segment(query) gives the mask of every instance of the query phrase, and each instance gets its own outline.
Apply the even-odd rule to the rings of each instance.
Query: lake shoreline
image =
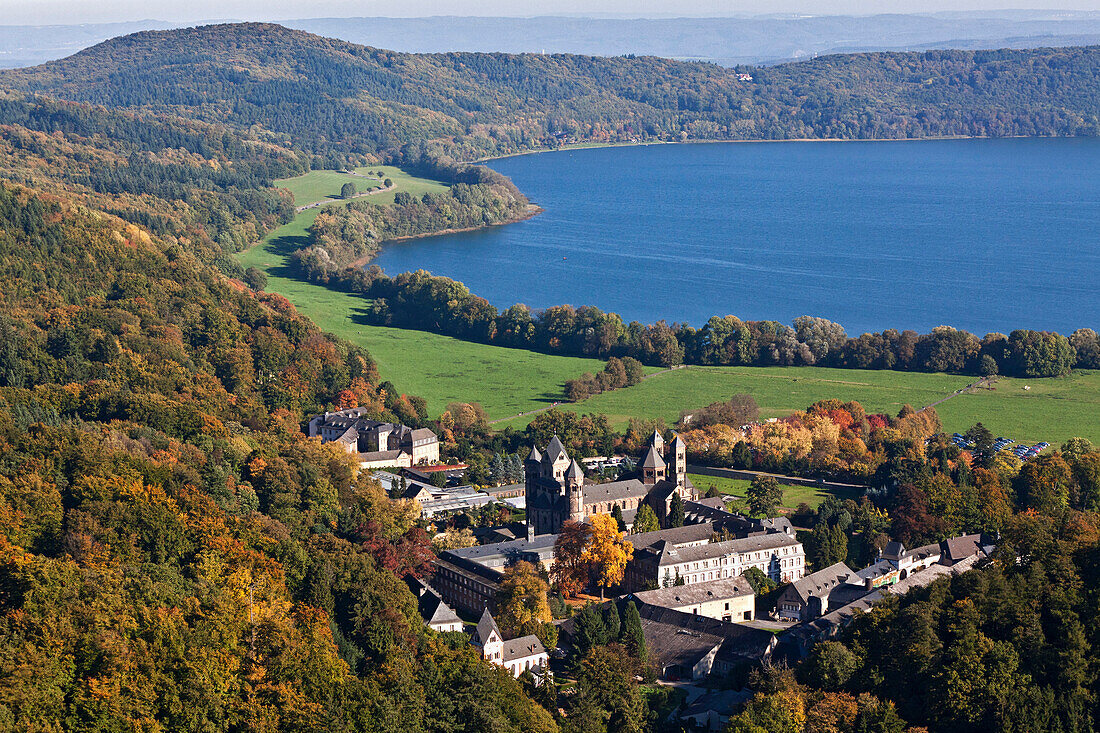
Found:
[[[717,139],[698,139],[679,141],[662,141],[595,143],[574,143],[555,148],[543,148],[480,158],[469,162],[471,164],[481,164],[498,160],[549,153],[593,149],[708,144],[811,143],[841,142],[845,143],[868,142],[880,143],[917,142],[1012,139],[1051,139],[1056,136],[960,136],[921,137],[917,138],[801,138],[779,139],[739,139],[735,140]]]
[[[360,269],[369,264],[381,251],[382,245],[446,235],[479,231],[495,227],[499,227],[517,223],[528,220],[544,212],[541,206],[529,203],[525,210],[522,214],[503,221],[471,227],[444,229],[412,235],[408,235],[387,239],[379,242],[379,250],[358,259],[350,264],[348,268]]]

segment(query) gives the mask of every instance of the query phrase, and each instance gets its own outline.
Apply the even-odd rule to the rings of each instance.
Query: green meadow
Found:
[[[381,375],[403,391],[425,397],[434,415],[452,401],[480,402],[493,421],[550,406],[561,399],[564,381],[603,367],[601,360],[549,355],[466,342],[430,333],[368,325],[364,316],[367,301],[359,296],[337,292],[297,279],[290,264],[290,254],[307,243],[307,229],[322,208],[301,212],[294,221],[272,232],[262,242],[239,256],[242,266],[257,266],[269,275],[268,290],[282,295],[323,329],[366,348],[378,364]],[[857,400],[870,412],[896,414],[905,403],[918,408],[937,402],[977,380],[971,376],[807,367],[689,367],[655,374],[640,384],[561,407],[583,413],[606,413],[615,427],[624,427],[631,417],[660,418],[672,425],[682,412],[744,393],[754,396],[764,417],[781,417],[823,399]],[[1056,445],[1073,436],[1087,437],[1100,446],[1100,370],[1064,378],[1029,380],[998,378],[992,386],[957,395],[935,407],[948,432],[963,431],[980,420],[996,434],[1031,443],[1046,441]],[[344,205],[338,198],[341,186],[350,179],[363,188],[376,182],[332,171],[313,171],[301,177],[278,182],[294,193],[298,206],[335,197],[332,206]],[[395,190],[368,199],[377,204],[391,203],[397,190],[419,195],[447,190],[446,184],[410,175],[390,165],[356,169],[361,172],[380,170],[395,183]],[[532,419],[530,415],[499,423],[495,427],[522,428]]]
[[[857,400],[870,412],[897,413],[905,403],[918,408],[936,401],[972,382],[973,378],[948,375],[801,367],[687,367],[655,374],[634,387],[603,393],[570,407],[582,412],[606,413],[614,425],[622,426],[632,417],[659,418],[670,424],[678,420],[681,410],[692,410],[743,392],[754,397],[764,417],[779,417],[800,410],[821,399]]]
[[[782,507],[793,510],[803,502],[816,509],[825,498],[831,495],[843,500],[849,498],[859,499],[856,491],[843,491],[829,490],[813,487],[780,484],[783,494]],[[712,486],[722,493],[743,500],[751,481],[702,475],[689,473],[688,477],[701,495],[705,494]]]
[[[432,415],[438,415],[452,401],[480,402],[492,420],[548,406],[561,399],[564,382],[585,372],[603,369],[601,360],[536,354],[532,352],[471,343],[431,333],[367,325],[364,313],[369,302],[360,296],[331,290],[296,278],[289,255],[307,243],[307,230],[323,207],[300,212],[292,222],[271,232],[264,240],[238,257],[242,267],[256,266],[268,274],[267,290],[285,296],[297,309],[324,330],[365,348],[376,361],[382,378],[392,381],[401,391],[427,398]],[[279,183],[293,189],[299,206],[311,202],[311,197],[338,194],[342,184],[353,177],[328,171],[314,171],[304,176]],[[383,172],[395,182],[395,190],[369,198],[372,203],[392,203],[395,191],[407,191],[413,195],[446,190],[445,184],[411,176],[388,165]]]
[[[750,394],[759,403],[762,417],[780,417],[805,408],[815,401],[832,398],[858,401],[871,413],[896,414],[906,403],[917,409],[951,397],[935,407],[947,432],[962,432],[979,421],[996,433],[1020,442],[1060,444],[1070,437],[1082,435],[1100,446],[1100,371],[1081,371],[1069,377],[1029,380],[998,378],[990,388],[979,388],[952,396],[955,391],[977,381],[975,377],[877,370],[856,370],[813,367],[690,367],[654,374],[637,386],[601,394],[564,408],[583,413],[606,413],[614,426],[623,428],[631,417],[659,418],[672,425],[682,412],[742,393]],[[526,424],[528,417],[506,423],[518,428]]]
[[[418,197],[427,192],[436,193],[446,191],[448,186],[439,182],[411,175],[400,169],[392,166],[368,166],[354,169],[358,176],[332,170],[317,170],[298,177],[275,180],[276,185],[294,193],[296,207],[329,200],[337,205],[341,202],[340,193],[342,186],[349,182],[355,184],[358,193],[380,188],[386,178],[393,181],[395,190],[369,198],[369,202],[383,204],[392,203],[395,192],[404,191]],[[364,177],[371,172],[376,173],[382,171],[382,178],[376,176]]]
[[[987,389],[976,389],[958,396],[936,407],[947,431],[962,431],[979,420],[998,435],[1033,444],[1042,440],[1058,446],[1072,436],[1086,437],[1096,445],[1100,445],[1100,371],[1080,370],[1067,377],[1038,379],[999,378]]]

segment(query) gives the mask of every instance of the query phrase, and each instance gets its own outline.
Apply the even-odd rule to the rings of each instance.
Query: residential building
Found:
[[[703,583],[635,592],[630,596],[638,601],[649,605],[667,608],[695,615],[699,615],[734,623],[753,620],[755,613],[755,592],[744,577],[733,577]]]
[[[845,568],[833,567],[820,572],[827,574],[818,592],[818,600],[807,604],[807,608],[818,608],[818,613],[807,613],[798,625],[791,628],[785,638],[803,657],[816,641],[832,638],[860,612],[868,611],[877,602],[890,595],[902,595],[912,589],[926,586],[938,578],[956,575],[974,568],[988,559],[995,549],[994,538],[986,535],[967,535],[908,551],[899,543],[891,542],[880,554],[880,560],[856,574],[856,580],[829,585],[828,570],[839,579]],[[794,605],[785,591],[779,598],[779,606]],[[828,604],[819,600],[827,594]],[[859,581],[863,581],[863,589],[859,590]],[[928,563],[931,557],[937,558],[934,562]]]
[[[847,589],[843,586],[855,584],[859,592],[865,595],[870,589],[856,573],[843,563],[837,563],[829,567],[798,579],[785,588],[778,598],[776,609],[778,616],[783,620],[802,621],[814,618],[854,600],[849,594],[854,594],[857,589]],[[835,592],[836,598],[830,600]]]
[[[426,465],[440,460],[438,438],[434,432],[426,428],[413,429],[407,426],[380,422],[366,417],[368,411],[364,408],[352,408],[345,410],[313,416],[307,421],[306,432],[312,437],[320,437],[323,442],[336,442],[349,453],[356,455],[365,468],[396,466]]]
[[[489,610],[485,608],[471,641],[474,646],[480,650],[484,659],[507,669],[517,678],[525,671],[530,671],[537,676],[541,676],[548,666],[549,656],[540,640],[534,634],[510,640],[505,640]]]
[[[417,599],[419,612],[427,626],[438,632],[446,632],[463,631],[462,621],[457,615],[443,600],[441,596],[426,583],[420,579],[409,577],[406,582]]]
[[[547,535],[530,540],[526,538],[493,544],[445,550],[433,562],[435,570],[430,583],[450,605],[467,613],[478,614],[493,606],[505,568],[522,559],[537,566],[541,563],[548,568],[553,564],[553,549],[556,535]]]

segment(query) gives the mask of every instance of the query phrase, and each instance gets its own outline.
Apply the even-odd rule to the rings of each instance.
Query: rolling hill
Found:
[[[557,54],[406,54],[351,44],[269,24],[228,24],[177,30],[143,32],[107,41],[67,58],[36,67],[0,72],[0,87],[116,108],[151,110],[244,129],[268,131],[272,140],[320,155],[363,156],[433,143],[458,160],[503,154],[571,141],[835,138],[905,138],[937,136],[1091,135],[1100,133],[1100,102],[1093,90],[1100,67],[1100,46],[1057,49],[852,54],[764,68],[730,68],[651,57],[606,58]]]

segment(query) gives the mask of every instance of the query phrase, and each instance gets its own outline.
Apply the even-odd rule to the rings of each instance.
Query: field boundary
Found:
[[[761,476],[773,477],[778,483],[787,485],[808,487],[834,491],[852,491],[863,492],[871,487],[863,485],[796,477],[760,471],[703,466],[690,463],[687,467],[688,473],[719,478],[727,478],[737,480],[752,480]]]

